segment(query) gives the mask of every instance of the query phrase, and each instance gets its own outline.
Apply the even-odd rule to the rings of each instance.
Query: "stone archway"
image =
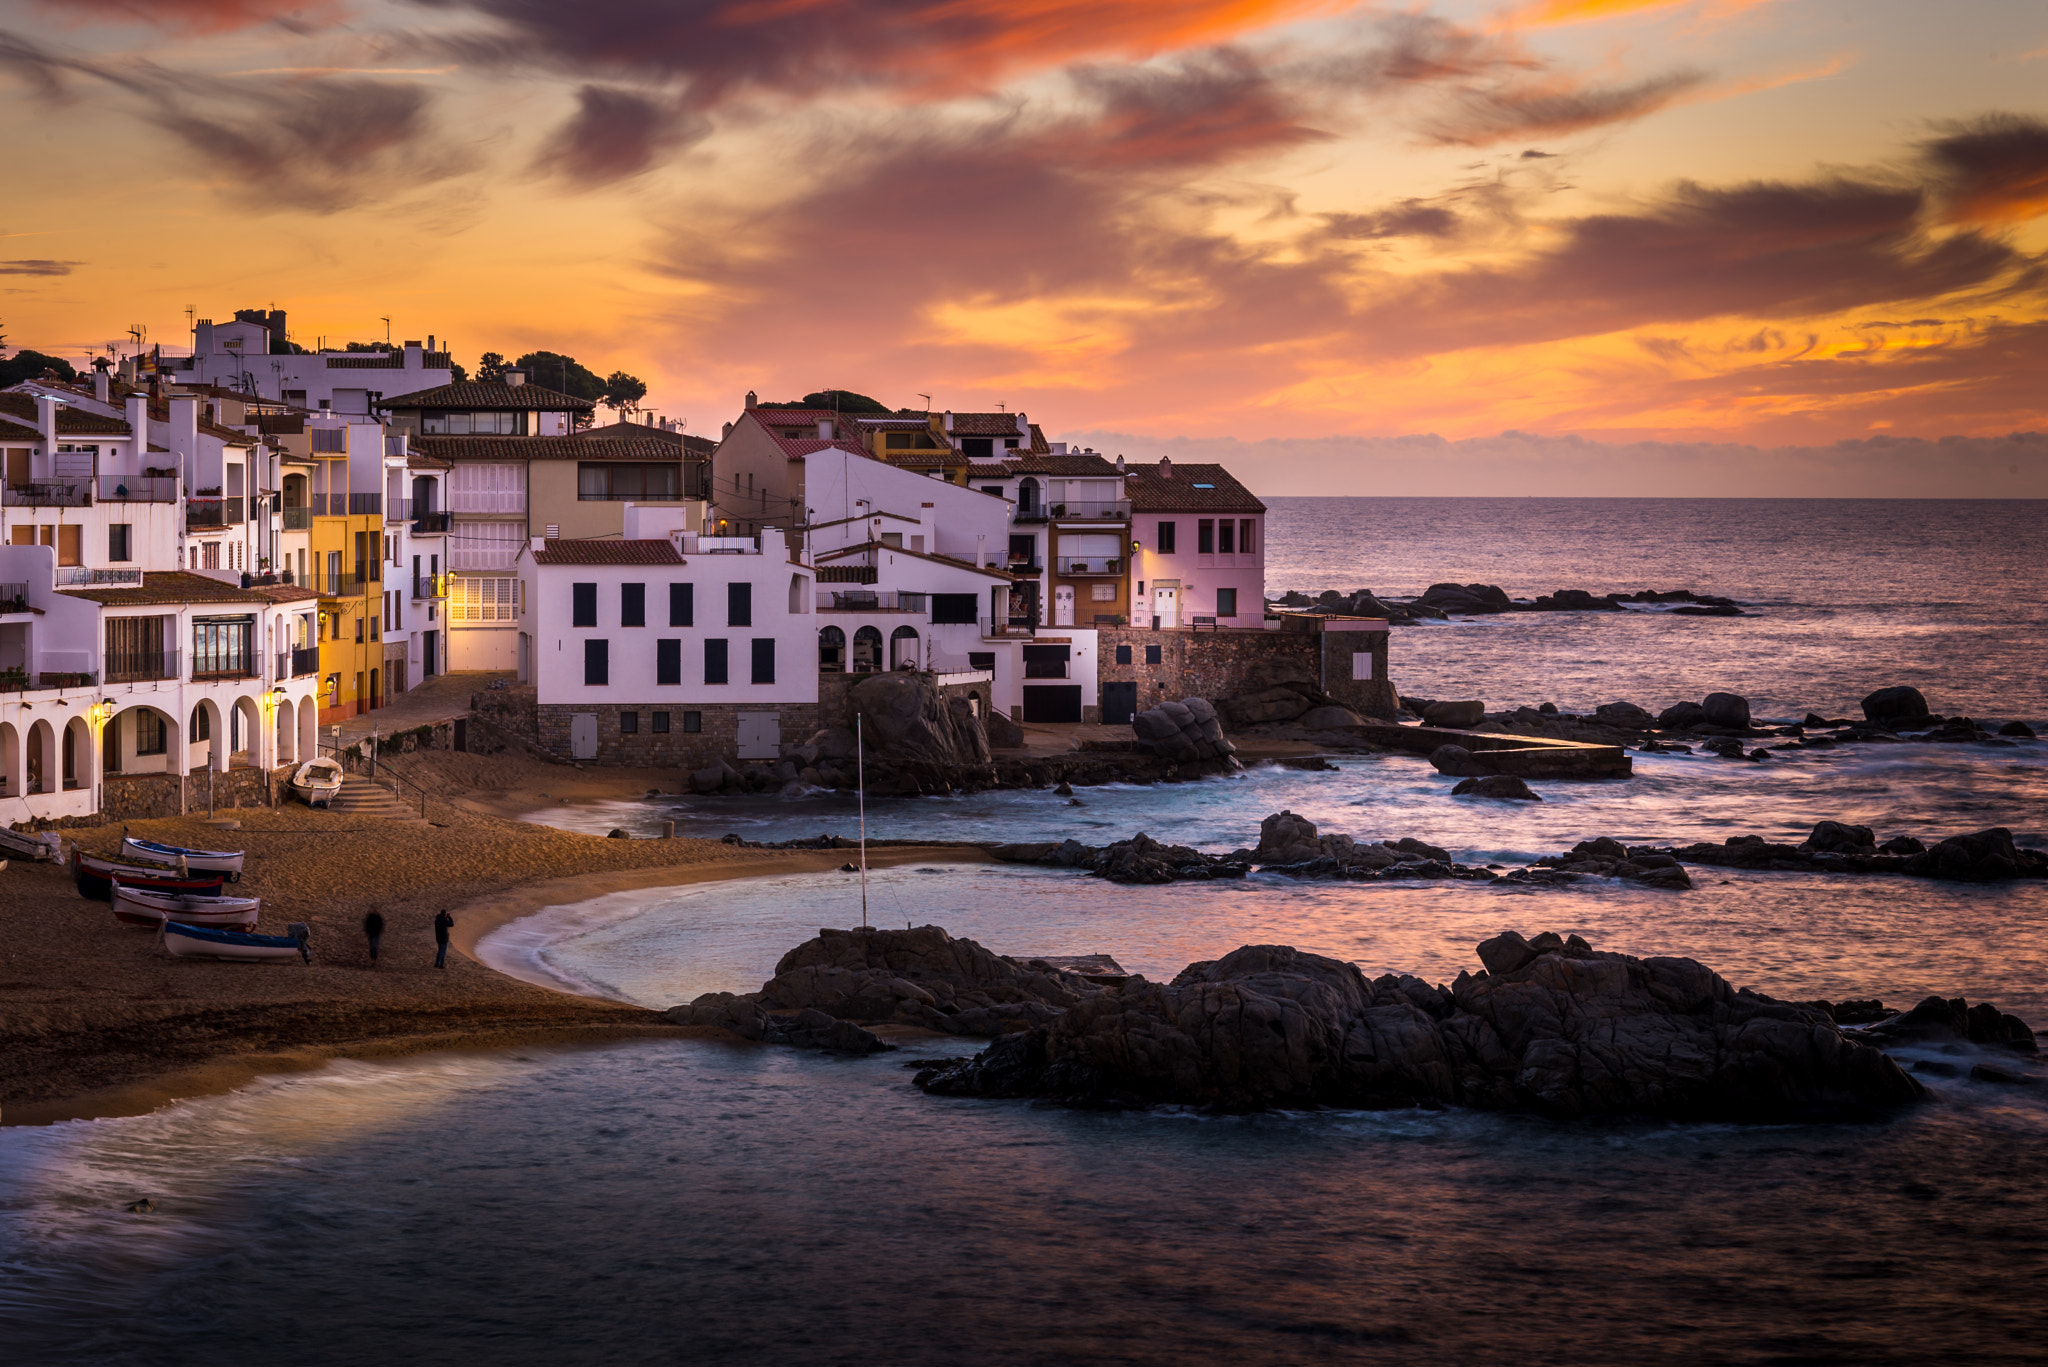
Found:
[[[0,724],[0,796],[19,797],[25,793],[23,770],[23,750],[20,732],[12,722]]]
[[[877,672],[882,668],[883,640],[879,629],[871,625],[858,628],[853,637],[852,657],[853,671],[857,673]]]
[[[246,695],[235,700],[229,720],[229,751],[227,767],[232,767],[239,763],[242,767],[261,765],[264,728],[261,719],[261,710],[255,699]]]
[[[177,720],[159,709],[145,705],[136,705],[117,714],[104,729],[102,739],[104,772],[109,775],[178,772],[177,762],[183,749]]]
[[[909,668],[914,669],[921,667],[921,644],[918,632],[909,626],[899,626],[892,632],[890,640],[890,666],[892,670]]]
[[[56,780],[55,734],[50,721],[38,719],[32,723],[29,731],[24,792],[38,794],[53,791]]]
[[[186,735],[188,746],[187,760],[188,768],[204,767],[224,770],[226,766],[228,739],[221,709],[212,699],[202,698],[194,706],[186,722]]]
[[[302,764],[318,757],[318,698],[309,695],[300,701],[297,711],[298,745],[296,762]],[[289,710],[290,703],[286,703],[281,710]]]
[[[280,766],[296,763],[298,729],[296,723],[296,709],[288,697],[272,694],[275,704],[275,751],[272,764]]]
[[[827,625],[819,631],[819,669],[821,673],[844,673],[847,667],[846,651],[846,636],[843,629],[835,625]]]

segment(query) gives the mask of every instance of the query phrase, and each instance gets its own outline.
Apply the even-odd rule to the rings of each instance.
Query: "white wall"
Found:
[[[840,523],[811,534],[808,548],[813,555],[870,539],[874,530],[867,521],[842,522],[866,513],[885,512],[916,521],[916,526],[885,518],[880,530],[904,533],[906,547],[912,546],[911,536],[923,536],[926,551],[974,562],[978,547],[985,549],[991,564],[998,564],[1006,552],[1011,505],[1005,500],[880,462],[869,456],[831,449],[805,456],[804,492],[812,523]]]

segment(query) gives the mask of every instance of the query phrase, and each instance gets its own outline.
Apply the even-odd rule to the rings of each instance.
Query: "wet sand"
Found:
[[[846,852],[747,850],[703,840],[613,840],[565,832],[484,812],[488,805],[528,811],[569,796],[571,770],[508,757],[412,756],[405,772],[433,789],[428,820],[397,821],[288,806],[231,812],[242,828],[229,832],[195,817],[127,823],[133,834],[184,846],[247,850],[244,879],[229,891],[263,898],[261,932],[281,934],[290,921],[311,923],[313,963],[247,964],[167,958],[149,931],[115,922],[108,904],[79,897],[66,868],[17,860],[0,873],[0,1124],[44,1124],[74,1118],[143,1113],[178,1097],[229,1090],[262,1073],[316,1067],[332,1058],[393,1056],[422,1050],[713,1033],[671,1025],[658,1012],[553,992],[497,973],[469,957],[478,936],[543,907],[641,887],[839,866]],[[620,771],[590,772],[591,796],[634,796],[646,790]],[[457,917],[447,969],[435,970],[432,918],[445,907]],[[88,853],[115,854],[123,826],[65,833]],[[360,923],[373,906],[387,919],[379,960],[373,966]],[[874,851],[871,863],[930,857],[930,851]],[[524,782],[528,765],[555,781],[549,787]]]

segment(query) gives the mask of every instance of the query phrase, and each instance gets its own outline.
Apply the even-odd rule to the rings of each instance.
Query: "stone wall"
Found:
[[[1141,710],[1164,700],[1195,696],[1216,700],[1252,693],[1291,678],[1311,682],[1362,716],[1393,717],[1399,703],[1387,676],[1386,633],[1246,629],[1194,630],[1193,629],[1100,628],[1098,670],[1101,683],[1135,681],[1138,685],[1137,703]],[[1372,653],[1374,679],[1352,680],[1352,653]],[[1130,663],[1120,663],[1119,647],[1129,647]],[[1159,658],[1154,662],[1147,652],[1156,648]]]
[[[571,717],[579,713],[598,716],[598,752],[592,764],[694,770],[709,767],[720,759],[739,766],[737,732],[740,713],[773,713],[779,715],[781,743],[802,743],[820,728],[819,704],[680,704],[666,701],[633,707],[552,704],[537,706],[538,746],[562,760],[571,758]],[[656,711],[667,712],[670,729],[665,735],[653,732],[653,719]],[[637,714],[637,731],[623,732],[619,716],[627,711]],[[685,731],[686,716],[694,714],[701,729],[695,732]]]
[[[163,773],[107,776],[102,783],[99,816],[79,819],[71,824],[96,825],[106,821],[151,819],[206,812],[210,779],[204,769],[183,776]],[[273,771],[243,767],[212,773],[212,799],[215,812],[239,808],[275,806],[286,791],[285,787],[295,766],[283,766]]]

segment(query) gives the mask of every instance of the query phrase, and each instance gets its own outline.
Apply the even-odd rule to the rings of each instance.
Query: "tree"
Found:
[[[451,360],[449,366],[452,383],[466,383],[469,378],[466,368],[459,363]]]
[[[480,356],[477,375],[478,382],[489,383],[502,383],[507,363],[503,355],[494,351],[487,351]]]
[[[605,398],[606,383],[595,373],[568,356],[543,350],[526,353],[517,360],[517,367],[527,371],[528,382],[593,402]]]
[[[78,373],[68,361],[30,349],[25,349],[17,352],[12,358],[0,359],[0,388],[7,388],[25,381],[41,378],[46,370],[55,372],[58,377],[66,381],[77,381]]]
[[[851,391],[837,390],[822,390],[805,395],[801,400],[776,403],[763,403],[757,406],[764,409],[827,409],[843,413],[868,413],[888,415],[892,412],[887,406],[868,396]]]
[[[616,370],[605,379],[602,402],[613,409],[623,412],[637,408],[640,400],[646,396],[647,386],[643,381],[625,372]]]

